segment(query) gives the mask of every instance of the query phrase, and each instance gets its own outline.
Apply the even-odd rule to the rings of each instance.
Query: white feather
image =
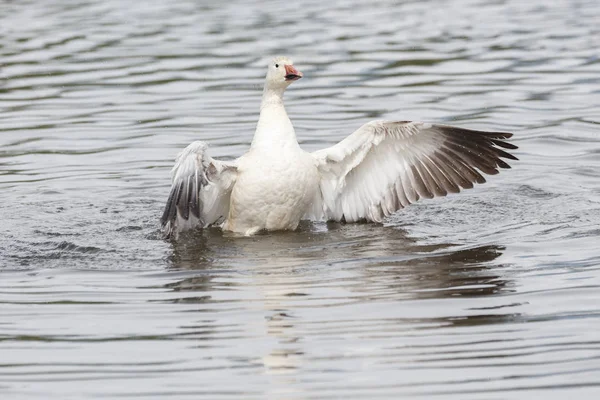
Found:
[[[472,182],[480,180],[479,172],[473,172],[475,167],[489,173],[497,173],[496,167],[507,167],[498,157],[517,159],[494,146],[517,148],[500,140],[512,136],[507,133],[482,132],[417,122],[373,121],[366,124],[336,145],[313,153],[321,176],[319,197],[314,201],[322,206],[319,218],[352,222],[363,220],[381,222],[383,218],[423,197],[429,198],[459,191],[459,185],[465,188],[472,187]],[[455,159],[447,162],[447,156]]]

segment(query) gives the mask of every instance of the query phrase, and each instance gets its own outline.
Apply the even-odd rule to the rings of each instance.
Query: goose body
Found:
[[[284,149],[276,154],[272,154],[261,149],[252,149],[245,155],[240,158],[238,164],[238,177],[231,193],[229,212],[223,228],[227,230],[249,235],[261,230],[295,230],[306,210],[317,194],[319,180],[319,176],[315,161],[309,154],[297,147]]]
[[[301,150],[294,129],[283,104],[283,93],[290,83],[303,77],[288,58],[278,57],[271,62],[267,74],[256,131],[249,151],[234,161],[228,162],[213,159],[206,153],[207,145],[200,141],[193,142],[179,154],[172,172],[173,185],[161,220],[164,236],[171,237],[186,229],[219,225],[225,230],[250,235],[262,230],[295,230],[301,219],[335,220],[344,222],[367,221],[379,222],[396,211],[420,199],[447,195],[486,181],[482,174],[497,174],[499,168],[511,168],[503,159],[517,159],[505,150],[518,148],[505,141],[513,134],[502,132],[483,132],[448,126],[406,121],[373,121],[366,124],[335,146],[312,153]]]

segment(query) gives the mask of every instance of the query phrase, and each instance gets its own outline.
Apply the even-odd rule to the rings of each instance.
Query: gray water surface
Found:
[[[440,398],[469,399],[596,398],[600,393],[600,5],[597,1],[346,1],[228,2],[152,0],[145,1],[0,1],[0,398],[5,399],[166,399],[344,399]],[[233,237],[215,229],[189,233],[176,242],[161,240],[158,221],[170,187],[169,174],[176,153],[195,139],[210,142],[213,157],[236,158],[248,148],[256,123],[266,62],[277,53],[289,55],[305,76],[288,90],[285,101],[303,148],[310,151],[332,145],[371,119],[422,120],[473,128],[514,132],[520,161],[476,189],[412,205],[381,225],[306,223],[296,232],[266,234],[248,238]]]

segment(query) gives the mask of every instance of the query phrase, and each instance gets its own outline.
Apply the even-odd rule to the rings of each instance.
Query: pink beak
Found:
[[[294,81],[299,79],[303,77],[303,76],[302,72],[298,71],[294,66],[290,65],[285,65],[285,73],[286,71],[285,80],[288,81]]]

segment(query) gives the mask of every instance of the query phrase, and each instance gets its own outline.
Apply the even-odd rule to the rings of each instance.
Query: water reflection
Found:
[[[515,316],[494,310],[441,316],[424,313],[421,317],[403,314],[401,304],[414,301],[489,296],[510,292],[512,285],[502,272],[504,266],[496,261],[505,249],[500,245],[484,245],[471,248],[449,244],[421,245],[400,229],[376,225],[351,225],[307,223],[298,232],[270,233],[253,237],[232,237],[216,229],[192,232],[172,243],[173,252],[169,260],[171,270],[192,275],[164,285],[165,289],[183,294],[168,301],[196,304],[203,310],[212,303],[219,303],[223,291],[236,291],[238,295],[228,293],[226,297],[262,313],[264,320],[264,332],[277,343],[262,354],[260,361],[268,374],[285,374],[306,366],[307,343],[315,330],[328,335],[356,331],[366,335],[392,336],[396,333],[425,329],[473,326],[506,322]],[[388,308],[398,304],[398,315],[384,318],[376,313],[364,314],[361,309],[373,310],[371,304],[386,301]],[[324,310],[322,322],[317,326],[304,317],[306,308]],[[223,315],[223,321],[214,320],[212,328],[216,331],[228,325]],[[357,310],[349,315],[339,312],[348,304]]]
[[[215,268],[217,275],[224,268],[234,270],[238,268],[249,269],[255,277],[271,287],[279,281],[289,284],[289,290],[281,289],[281,296],[300,296],[306,294],[303,289],[312,285],[311,271],[315,273],[324,272],[334,278],[319,284],[334,284],[338,274],[351,273],[342,282],[350,293],[384,297],[394,293],[402,298],[438,298],[458,296],[483,296],[510,290],[510,286],[496,271],[503,265],[493,263],[504,252],[504,247],[492,244],[469,247],[448,244],[421,245],[400,229],[375,225],[307,224],[297,232],[270,233],[253,237],[231,237],[217,229],[191,232],[172,244],[173,248],[169,261],[171,270],[201,270],[208,273]],[[357,286],[351,286],[351,280],[361,283]]]

